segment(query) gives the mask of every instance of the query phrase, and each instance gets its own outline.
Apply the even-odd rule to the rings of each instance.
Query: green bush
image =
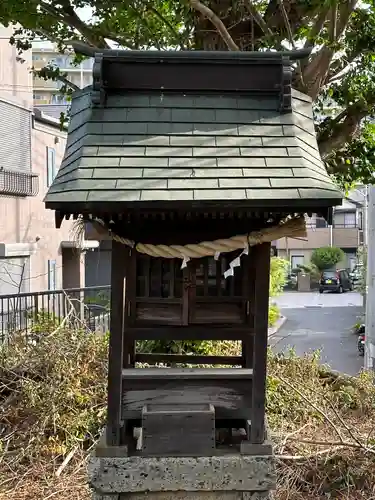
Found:
[[[269,307],[269,326],[274,326],[280,316],[280,312],[278,306],[275,304],[271,304]]]
[[[315,249],[312,254],[311,258],[311,262],[321,271],[327,270],[327,269],[331,268],[344,259],[345,255],[342,249],[335,247],[320,247],[322,248]]]
[[[269,287],[270,296],[273,297],[279,295],[283,290],[286,283],[287,277],[287,273],[289,264],[287,260],[281,258],[275,257],[271,257],[270,274],[270,289]]]

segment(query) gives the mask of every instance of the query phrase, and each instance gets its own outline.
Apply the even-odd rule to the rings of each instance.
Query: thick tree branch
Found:
[[[235,51],[239,51],[239,48],[232,38],[224,24],[220,19],[211,9],[204,5],[198,0],[189,0],[191,7],[195,10],[199,12],[205,17],[210,20],[217,30],[220,35],[227,46],[229,50]]]
[[[62,76],[58,76],[57,75],[56,80],[59,81],[65,85],[69,88],[73,90],[73,91],[80,90],[80,87],[67,79],[66,77]]]
[[[63,7],[63,14],[65,18],[70,24],[73,27],[83,35],[92,45],[97,46],[101,48],[109,48],[109,47],[105,40],[103,34],[99,35],[94,32],[95,31],[82,21],[75,11],[69,0],[60,0],[61,4]]]
[[[338,11],[338,18],[336,32],[336,40],[340,38],[344,32],[348,24],[350,17],[352,14],[358,3],[358,0],[346,0],[339,2],[341,3],[340,8]]]
[[[42,10],[53,17],[58,21],[64,24],[70,28],[73,28],[79,32],[91,45],[100,47],[101,48],[109,48],[108,44],[105,41],[103,37],[98,37],[88,25],[87,25],[79,18],[70,5],[68,7],[68,2],[64,2],[68,11],[64,10],[60,10],[55,7],[51,4],[48,4],[42,1],[41,1],[39,5]],[[70,9],[72,9],[73,15],[70,10]]]
[[[345,69],[350,67],[361,54],[359,52],[353,53],[349,56],[343,56],[338,59],[332,63],[328,72],[325,80],[324,85],[331,83],[337,79]]]
[[[278,0],[279,7],[281,11],[282,15],[284,21],[288,36],[288,37],[289,42],[292,46],[294,50],[296,47],[293,37],[291,26],[289,22],[288,15],[286,11],[285,6],[283,2],[283,0]]]
[[[336,1],[332,7],[330,15],[331,19],[330,18],[331,23],[330,24],[329,35],[329,39],[330,43],[334,43],[337,39],[337,27],[338,21],[337,17],[338,11],[338,6]]]
[[[320,34],[323,28],[328,15],[329,9],[328,2],[326,5],[321,7],[317,15],[315,22],[311,28],[304,46],[306,48],[313,47],[315,42],[316,37]]]
[[[252,0],[244,0],[244,3],[250,14],[254,20],[262,30],[265,35],[267,35],[272,36],[273,34],[272,30],[267,26],[267,24],[257,9],[252,2]]]
[[[341,112],[332,120],[328,119],[329,132],[324,131],[320,134],[319,141],[319,149],[323,158],[329,157],[332,153],[345,147],[358,133],[362,121],[367,115],[369,111],[368,104],[361,101],[359,101],[351,105]],[[324,121],[321,128],[324,130]]]
[[[337,9],[336,1],[331,7],[329,13],[331,23],[329,33],[330,31],[330,46],[325,45],[313,56],[311,61],[305,68],[303,72],[303,79],[306,84],[308,93],[313,100],[315,100],[321,88],[325,83],[334,54],[333,44],[338,41],[344,32],[357,2],[357,0],[347,0]]]

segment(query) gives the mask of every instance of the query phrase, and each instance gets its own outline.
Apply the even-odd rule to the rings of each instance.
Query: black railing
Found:
[[[360,224],[354,223],[336,223],[334,222],[332,227],[334,228],[332,229],[357,229],[361,230],[362,228]],[[327,224],[323,225],[324,224],[318,224],[310,222],[309,222],[307,223],[306,224],[306,228],[309,229],[325,229],[329,227]]]
[[[27,337],[35,334],[53,331],[64,321],[64,325],[74,324],[79,328],[84,328],[93,332],[105,333],[109,330],[110,314],[110,286],[102,286],[39,292],[7,295],[0,295],[0,343],[5,341],[10,335],[19,332]]]
[[[11,170],[0,168],[0,194],[3,194],[17,196],[36,196],[39,191],[39,177],[37,174],[30,172],[24,172]]]

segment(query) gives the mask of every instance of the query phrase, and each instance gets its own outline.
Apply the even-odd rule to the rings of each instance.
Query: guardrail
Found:
[[[47,330],[56,325],[56,327],[63,321],[67,324],[74,322],[79,327],[85,328],[91,331],[104,333],[109,330],[110,318],[110,285],[103,286],[25,293],[6,295],[0,295],[0,343],[4,342],[10,335],[19,332],[26,336],[32,336],[45,328]]]

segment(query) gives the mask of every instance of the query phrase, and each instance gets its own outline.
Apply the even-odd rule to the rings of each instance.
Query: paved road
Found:
[[[363,303],[363,298],[358,292],[348,292],[341,294],[325,292],[323,295],[318,292],[310,292],[306,293],[300,292],[287,292],[276,298],[273,300],[278,304],[281,309],[292,308],[300,308],[312,306],[327,307],[337,307],[354,306],[361,307]]]
[[[320,349],[322,362],[328,364],[335,370],[352,375],[357,374],[363,366],[363,358],[358,355],[356,344],[356,336],[351,333],[351,328],[356,322],[362,311],[361,307],[355,306],[350,307],[349,303],[359,303],[355,293],[336,295],[336,299],[327,299],[331,294],[323,295],[322,299],[327,301],[320,306],[315,303],[315,299],[318,294],[309,294],[289,293],[288,297],[282,296],[277,302],[285,305],[281,312],[288,318],[283,327],[272,338],[270,342],[276,352],[286,351],[290,347],[294,347],[297,354],[301,355],[305,353]],[[343,303],[333,302],[340,299]],[[297,297],[301,295],[305,298]]]

